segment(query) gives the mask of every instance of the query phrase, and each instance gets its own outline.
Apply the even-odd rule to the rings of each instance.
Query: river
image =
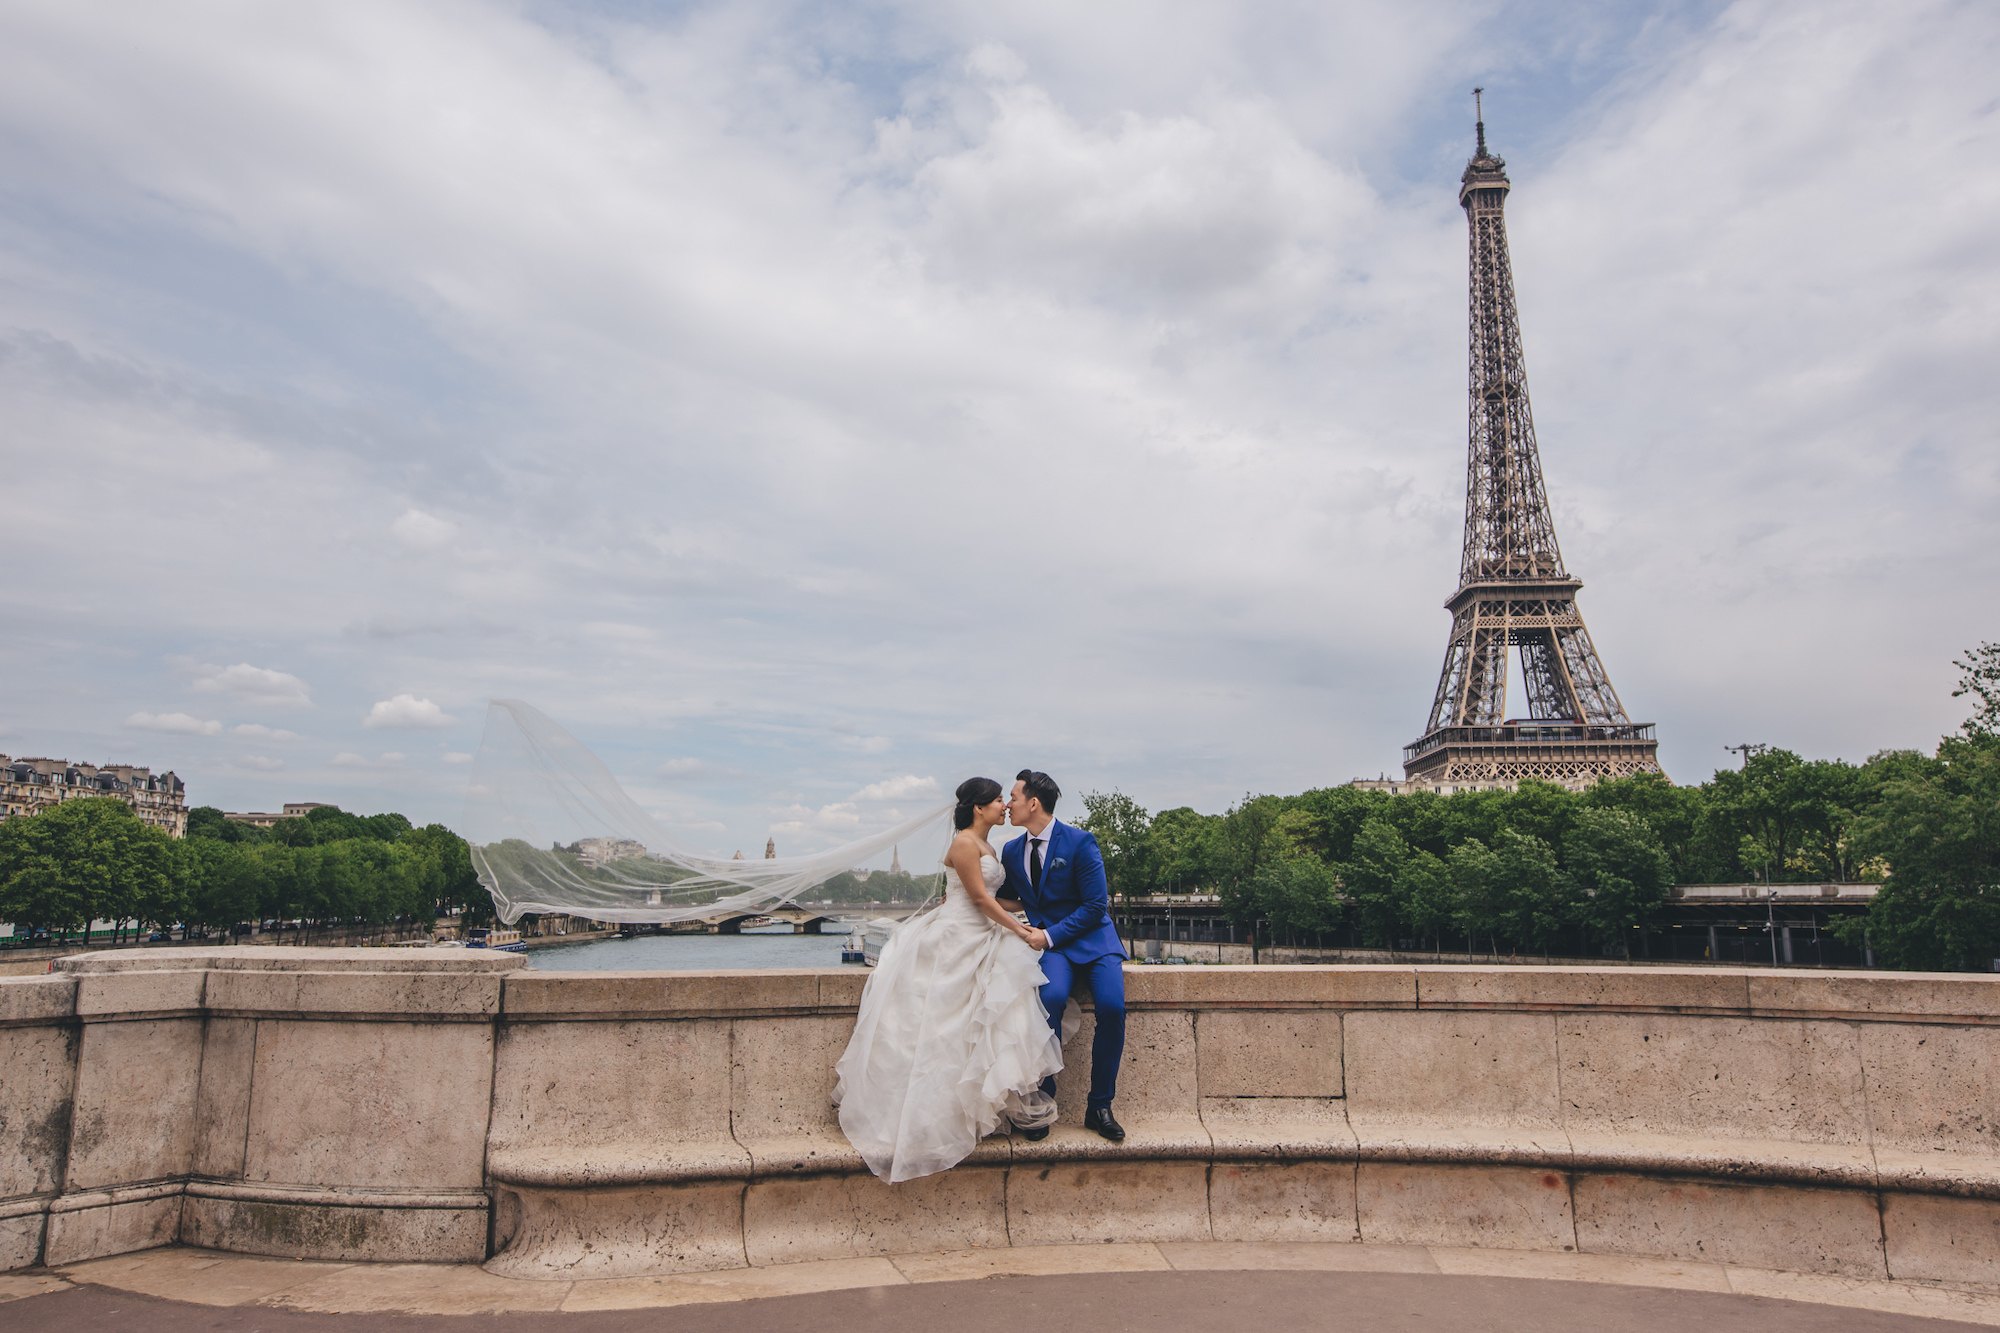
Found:
[[[776,930],[744,932],[738,935],[647,935],[624,939],[610,939],[532,949],[525,954],[531,969],[555,971],[615,971],[809,967],[840,966],[840,953],[848,932],[830,927],[824,935],[794,935],[788,926]]]

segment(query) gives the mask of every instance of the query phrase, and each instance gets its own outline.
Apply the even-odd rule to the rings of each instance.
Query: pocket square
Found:
[[[1050,862],[1049,869],[1053,870],[1064,866],[1068,864],[1067,859],[1059,857]]]

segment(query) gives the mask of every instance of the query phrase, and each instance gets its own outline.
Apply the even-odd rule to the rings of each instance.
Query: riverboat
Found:
[[[466,948],[483,948],[509,952],[526,952],[526,947],[518,930],[510,930],[483,928],[473,928],[467,931]]]

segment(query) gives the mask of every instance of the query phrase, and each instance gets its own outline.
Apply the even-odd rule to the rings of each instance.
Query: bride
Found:
[[[1006,817],[1002,788],[992,779],[976,776],[957,787],[953,839],[945,860],[952,879],[940,906],[909,919],[892,934],[864,986],[856,1028],[837,1068],[835,1100],[842,1129],[875,1174],[894,1183],[948,1170],[1005,1122],[1024,1129],[1043,1129],[1054,1122],[1057,1107],[1041,1083],[1061,1068],[1060,1038],[1052,1031],[1038,992],[1045,980],[1036,951],[1048,945],[1043,933],[1016,920],[994,897],[1005,876],[988,834]]]

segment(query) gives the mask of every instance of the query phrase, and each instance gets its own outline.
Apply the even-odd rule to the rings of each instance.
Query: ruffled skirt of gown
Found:
[[[950,1169],[1005,1122],[1027,1129],[1053,1123],[1057,1107],[1039,1085],[1062,1067],[1060,1040],[1051,1029],[1038,993],[1045,980],[1036,951],[978,911],[955,884],[940,905],[903,923],[890,937],[865,984],[855,1030],[839,1063],[835,1097],[842,1129],[874,1174],[895,1183]],[[986,857],[982,867],[990,887],[1000,879],[998,862]]]

